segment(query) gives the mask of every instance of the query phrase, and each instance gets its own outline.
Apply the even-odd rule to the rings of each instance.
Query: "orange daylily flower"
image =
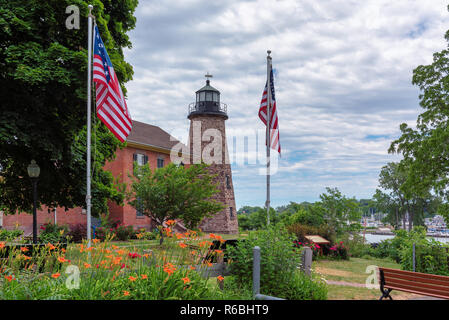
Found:
[[[183,277],[185,278],[180,279],[184,281],[184,285],[185,284],[190,282],[190,279],[187,277]]]
[[[91,268],[91,265],[87,263],[84,263],[84,267],[87,268]]]
[[[166,223],[168,226],[175,224],[177,222],[174,220],[167,220]]]
[[[129,296],[130,295],[129,291],[123,291],[123,295],[125,296]]]
[[[58,257],[58,261],[62,263],[69,261],[67,260],[63,257]]]
[[[60,275],[60,273],[54,273],[56,274],[52,274],[51,277],[55,279],[57,279]]]
[[[22,247],[20,248],[22,252],[26,252],[30,250],[26,247]]]
[[[0,242],[0,249],[3,249],[5,246],[5,242]]]
[[[149,277],[145,274],[142,274],[141,277],[141,279],[146,279]]]
[[[5,276],[5,279],[9,281],[7,282],[10,282],[15,279],[13,277],[12,275],[8,276]]]
[[[220,276],[217,277],[218,282],[219,281],[223,281],[224,279],[224,277],[220,275]]]
[[[216,253],[219,254],[223,252],[222,250],[215,250]]]
[[[182,248],[186,248],[188,246],[184,243],[182,242],[178,244],[180,245],[179,246]]]
[[[98,239],[94,239],[91,241],[95,244],[99,243],[100,241],[100,239],[96,238]]]
[[[47,243],[47,247],[48,247],[50,251],[55,249],[56,247],[50,243]]]
[[[133,282],[137,280],[137,277],[129,276],[128,280],[129,279],[132,283]]]

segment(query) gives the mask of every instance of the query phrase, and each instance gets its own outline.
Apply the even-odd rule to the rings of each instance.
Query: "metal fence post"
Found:
[[[255,298],[257,294],[261,293],[260,292],[260,247],[256,246],[253,249],[253,297]]]
[[[415,243],[413,243],[413,272],[415,272],[415,252],[416,248],[415,247]]]
[[[303,247],[302,258],[302,271],[309,276],[311,275],[311,270],[312,260],[313,254],[311,248],[306,246],[307,247]]]

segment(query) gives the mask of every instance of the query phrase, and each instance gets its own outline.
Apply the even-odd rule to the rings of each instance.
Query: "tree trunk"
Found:
[[[399,216],[398,207],[396,207],[395,210],[396,224],[395,229],[399,227],[400,223],[399,220]]]
[[[164,240],[163,233],[163,228],[162,227],[159,229],[160,233],[160,244],[161,246]]]
[[[407,217],[406,213],[406,211],[403,215],[402,223],[403,225],[403,229],[406,230],[407,230],[406,225],[406,215]]]

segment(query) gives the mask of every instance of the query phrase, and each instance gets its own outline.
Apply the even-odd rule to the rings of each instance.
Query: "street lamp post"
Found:
[[[35,160],[31,160],[31,164],[27,167],[28,174],[33,184],[33,244],[37,244],[37,185],[38,179],[40,172],[40,167],[36,164]]]

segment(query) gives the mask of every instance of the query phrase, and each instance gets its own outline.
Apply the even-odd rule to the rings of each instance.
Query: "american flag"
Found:
[[[124,142],[132,129],[132,121],[119,83],[114,69],[99,33],[98,27],[95,25],[94,40],[93,79],[96,85],[96,95],[97,115],[116,137],[122,142]]]
[[[270,73],[270,80],[271,96],[270,119],[270,136],[271,148],[281,153],[281,148],[279,138],[278,115],[277,117],[276,105],[274,84],[273,77],[273,71],[271,68]],[[268,101],[267,92],[267,85],[268,81],[267,81],[263,94],[260,106],[259,113],[259,117],[266,126],[267,124],[267,99]]]

